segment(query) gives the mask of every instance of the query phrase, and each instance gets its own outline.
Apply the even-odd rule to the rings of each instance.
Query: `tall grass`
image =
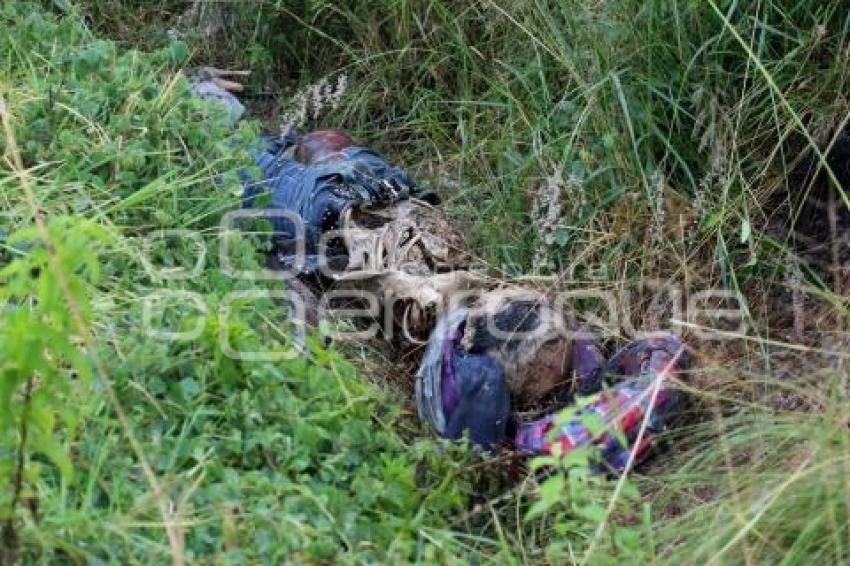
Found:
[[[831,146],[850,122],[847,92],[850,17],[842,1],[789,0],[676,2],[626,0],[614,2],[476,0],[465,4],[435,0],[268,3],[217,6],[228,25],[209,39],[176,24],[187,2],[127,3],[90,0],[79,4],[98,33],[112,35],[127,47],[168,48],[170,28],[183,36],[196,62],[253,68],[254,105],[270,130],[278,127],[290,96],[323,78],[347,76],[349,86],[339,106],[301,125],[343,127],[396,159],[441,192],[452,215],[473,234],[476,254],[504,276],[543,274],[551,286],[629,290],[652,278],[679,284],[689,293],[708,288],[735,289],[745,296],[749,335],[712,343],[688,336],[703,353],[687,384],[695,403],[682,428],[668,434],[666,451],[633,478],[644,497],[599,518],[595,510],[608,504],[612,485],[565,470],[567,495],[543,517],[523,521],[528,504],[545,495],[533,477],[468,511],[462,488],[443,485],[422,504],[442,518],[434,524],[413,528],[430,549],[401,557],[447,559],[446,548],[514,562],[551,561],[766,562],[847,561],[847,359],[825,336],[846,341],[847,299],[821,264],[809,265],[789,229],[816,183],[798,173],[802,162],[824,168]],[[240,536],[253,536],[274,550],[268,529],[283,498],[297,498],[284,515],[314,554],[296,556],[331,556],[329,545],[385,545],[393,556],[399,542],[349,521],[336,491],[317,500],[290,482],[280,489],[259,471],[265,451],[248,452],[255,465],[245,465],[241,440],[229,440],[237,415],[259,411],[238,390],[202,381],[223,409],[195,399],[190,412],[139,398],[139,420],[150,423],[152,411],[183,414],[175,423],[199,422],[227,448],[228,461],[244,459],[236,476],[213,465],[216,488],[200,483],[205,499],[190,528],[204,550],[219,536],[235,561],[240,557]],[[209,351],[160,352],[155,363],[138,355],[121,367],[131,375],[173,375],[178,384],[193,378],[189,368]],[[374,528],[384,533],[409,511],[395,511],[392,497],[375,502]],[[560,185],[557,220],[541,228],[541,197],[555,178]],[[280,434],[293,459],[281,469],[300,470],[303,447],[321,444],[311,432],[292,440]],[[138,184],[121,197],[152,226],[164,201],[135,202]],[[206,217],[182,204],[167,206],[163,225]],[[63,508],[52,515],[62,522],[76,516],[77,538],[94,524],[86,513]],[[407,477],[410,458],[395,456],[380,469],[384,477]],[[179,424],[164,430],[177,454],[193,445]],[[827,166],[824,184],[846,203],[847,190]],[[297,428],[285,397],[268,413]],[[125,543],[139,555],[149,542],[122,528]],[[799,302],[806,320],[792,324],[786,311]],[[803,265],[799,289],[785,288],[797,265]],[[171,391],[174,381],[160,378],[149,387]],[[368,429],[355,445],[373,451]],[[291,384],[298,400],[316,393]],[[26,60],[17,67],[28,73],[40,63]],[[200,210],[227,206],[199,199]],[[656,323],[648,316],[635,321],[638,329]],[[234,371],[222,360],[211,373]],[[244,516],[252,518],[248,532],[237,527]],[[272,385],[262,380],[262,393],[272,396]],[[608,328],[617,337],[629,334],[625,328]],[[141,150],[149,168],[159,162]],[[208,532],[208,525],[220,519],[222,528]],[[209,280],[207,289],[220,289],[222,282]],[[335,458],[356,458],[349,449]],[[153,184],[141,195],[158,193]]]
[[[508,276],[529,273],[542,246],[558,284],[625,289],[650,277],[680,283],[689,291],[717,287],[743,291],[752,335],[721,346],[705,343],[701,369],[695,372],[696,423],[670,439],[671,452],[639,482],[651,493],[650,557],[680,561],[801,561],[808,555],[831,561],[846,560],[847,487],[844,473],[847,362],[840,355],[826,361],[806,352],[807,348],[836,350],[819,342],[822,333],[840,334],[847,317],[846,300],[815,265],[803,274],[804,346],[790,351],[790,369],[773,352],[795,346],[784,310],[790,258],[798,253],[788,229],[813,185],[795,172],[806,159],[823,166],[827,152],[850,118],[846,92],[850,17],[840,2],[525,2],[509,4],[488,0],[459,5],[437,1],[353,2],[342,8],[329,4],[283,8],[263,4],[251,40],[264,44],[285,74],[283,93],[323,76],[346,72],[351,86],[341,109],[308,125],[345,126],[400,160],[441,189],[458,221],[467,224],[476,238],[475,251]],[[534,202],[556,174],[563,180],[559,222],[546,234],[534,220]],[[570,559],[599,559],[618,548],[607,544],[592,557],[582,556],[582,542],[543,528],[542,543],[556,541]],[[790,411],[780,399],[816,396],[817,400]],[[511,549],[523,548],[525,525],[515,523]],[[828,183],[843,201],[847,192],[828,171]],[[791,374],[791,385],[778,376]]]
[[[196,100],[179,71],[189,51],[179,40],[145,53],[96,37],[73,9],[13,1],[0,6],[0,110],[5,134],[1,139],[0,196],[5,207],[0,226],[0,564],[118,562],[388,561],[445,556],[458,546],[452,524],[469,499],[480,471],[468,465],[474,457],[462,448],[413,437],[405,407],[396,398],[383,396],[319,336],[308,336],[299,355],[270,362],[236,359],[223,354],[223,339],[241,352],[278,352],[295,346],[285,307],[270,298],[238,299],[231,291],[280,291],[281,284],[232,279],[222,271],[216,251],[221,238],[231,237],[231,257],[245,268],[258,268],[257,242],[219,231],[219,217],[239,203],[236,173],[252,163],[246,149],[256,138],[256,124],[229,129],[219,109]],[[169,279],[160,274],[196,263],[199,245],[208,248],[206,267],[192,280]],[[161,331],[184,331],[199,328],[193,340],[161,340]],[[196,238],[170,238],[162,230],[193,229]]]

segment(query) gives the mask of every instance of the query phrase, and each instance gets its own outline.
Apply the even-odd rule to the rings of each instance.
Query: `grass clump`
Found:
[[[250,122],[231,132],[219,112],[190,96],[187,82],[179,72],[188,52],[184,43],[172,42],[153,52],[128,50],[95,36],[73,10],[60,15],[31,2],[10,2],[0,7],[0,21],[8,32],[0,40],[0,90],[5,131],[0,186],[3,203],[1,350],[0,513],[4,534],[0,550],[4,562],[33,562],[240,561],[410,560],[418,556],[438,557],[454,545],[453,525],[470,496],[474,475],[462,467],[468,458],[461,449],[411,439],[403,406],[356,376],[354,369],[317,337],[308,336],[300,354],[271,361],[251,361],[225,356],[222,341],[239,351],[280,353],[295,347],[284,306],[271,298],[234,297],[230,291],[276,291],[281,284],[229,279],[219,266],[220,215],[239,205],[236,173],[251,162],[245,150],[257,132]],[[257,269],[254,243],[230,233],[232,258]],[[192,269],[201,247],[210,251],[198,276],[187,280],[167,277],[175,269]],[[162,333],[195,330],[194,339],[162,341]],[[167,234],[176,227],[194,231],[195,237]]]
[[[569,561],[846,562],[848,517],[847,452],[847,293],[838,286],[841,265],[816,262],[801,243],[810,233],[797,222],[811,192],[847,204],[840,165],[824,168],[850,120],[846,95],[849,17],[843,2],[802,0],[671,2],[629,0],[606,3],[478,0],[464,5],[436,0],[204,4],[207,26],[187,23],[195,2],[56,2],[65,18],[16,2],[2,9],[9,32],[2,40],[4,94],[27,175],[55,236],[95,253],[61,268],[77,276],[97,359],[102,360],[150,466],[177,511],[163,513],[105,393],[96,371],[88,387],[79,331],[64,318],[67,340],[35,342],[55,369],[33,382],[43,387],[71,374],[72,391],[56,390],[51,406],[68,414],[48,422],[61,450],[40,452],[27,441],[28,476],[11,516],[26,557],[123,560],[183,555],[196,560],[442,560]],[[298,125],[345,127],[440,190],[452,215],[474,236],[476,254],[504,275],[539,275],[552,289],[603,289],[634,300],[630,315],[606,320],[611,342],[666,325],[681,330],[673,316],[652,314],[648,280],[677,285],[686,297],[707,289],[735,290],[742,298],[747,332],[685,336],[703,352],[687,384],[695,405],[682,428],[665,435],[666,449],[649,468],[621,483],[590,476],[579,454],[497,496],[476,484],[480,504],[469,507],[478,470],[463,451],[409,438],[403,406],[355,378],[337,354],[311,342],[308,356],[275,364],[237,361],[221,355],[216,339],[268,345],[288,329],[271,302],[247,305],[234,320],[216,314],[231,290],[255,290],[255,283],[230,281],[211,265],[197,280],[158,281],[141,265],[139,238],[152,229],[191,228],[213,250],[220,213],[236,205],[234,171],[248,161],[239,151],[259,129],[250,123],[234,134],[220,125],[211,109],[191,100],[176,69],[188,62],[254,69],[248,100],[272,130],[294,117]],[[148,339],[140,330],[144,297],[161,288],[199,293],[207,309],[206,323],[195,341],[170,345]],[[22,171],[9,170],[0,181],[9,214],[5,235],[29,223],[36,212],[16,191]],[[15,408],[4,429],[1,473],[13,478],[23,422],[36,418]],[[3,259],[22,274],[40,255],[20,249],[34,234],[4,240]],[[185,304],[153,317],[164,328],[191,329],[199,314]],[[166,245],[157,258],[168,267],[191,265],[197,255],[188,248]],[[19,309],[37,293],[37,278],[3,300]],[[27,400],[28,373],[15,366],[14,400]],[[800,174],[801,164],[827,171],[816,178]],[[235,245],[253,262],[249,241]],[[37,500],[38,514],[23,509]]]
[[[606,330],[618,338],[672,324],[669,315],[652,315],[651,281],[675,285],[687,295],[711,288],[739,293],[747,331],[704,343],[696,331],[686,336],[704,352],[689,388],[696,402],[692,424],[670,438],[667,460],[637,480],[648,508],[627,497],[600,518],[596,506],[609,509],[611,486],[601,486],[598,497],[575,497],[569,470],[530,499],[551,501],[548,515],[503,529],[514,559],[533,560],[527,548],[548,548],[553,559],[604,561],[624,556],[641,559],[769,562],[784,559],[793,564],[810,555],[830,561],[847,560],[842,540],[848,490],[843,479],[847,365],[841,345],[846,338],[847,296],[832,273],[846,273],[846,264],[817,260],[802,243],[813,231],[798,222],[811,194],[823,200],[832,192],[838,218],[849,215],[841,164],[828,157],[848,126],[847,82],[848,14],[842,3],[783,0],[764,2],[523,2],[510,5],[493,0],[463,4],[412,0],[392,3],[354,2],[341,8],[325,3],[294,8],[255,3],[254,26],[233,26],[222,34],[229,46],[259,42],[277,59],[271,67],[286,95],[345,74],[348,88],[339,105],[305,125],[345,127],[400,160],[440,189],[454,215],[475,236],[475,252],[506,275],[549,275],[552,288],[604,289],[633,299],[630,316],[607,320]],[[800,174],[801,164],[827,171],[817,179]],[[836,231],[813,239],[843,241]],[[510,516],[522,496],[502,508]]]

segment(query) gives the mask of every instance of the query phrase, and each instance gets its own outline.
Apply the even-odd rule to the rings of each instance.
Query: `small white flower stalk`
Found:
[[[545,182],[540,184],[534,196],[532,208],[532,218],[537,230],[540,243],[535,252],[532,262],[532,269],[534,274],[541,274],[547,271],[551,272],[553,268],[550,255],[550,248],[556,243],[557,233],[563,226],[562,222],[564,205],[563,196],[568,195],[572,196],[575,204],[573,208],[574,214],[580,212],[584,204],[584,197],[583,188],[578,177],[571,175],[564,179],[562,168],[553,164],[551,174],[546,178]]]
[[[731,182],[733,173],[727,165],[727,161],[725,155],[711,161],[711,167],[700,180],[693,199],[692,207],[696,216],[694,222],[690,227],[687,234],[689,244],[693,244],[698,233],[700,224],[705,220],[712,205],[709,195],[713,194],[718,195],[723,194]]]
[[[555,167],[553,173],[547,177],[545,183],[541,184],[534,196],[532,208],[532,219],[537,227],[538,235],[542,245],[537,246],[532,262],[533,273],[538,274],[551,270],[552,266],[549,255],[548,246],[552,244],[554,235],[557,230],[562,207],[561,200],[561,193],[564,183],[561,168]]]
[[[654,244],[661,243],[664,239],[665,223],[666,217],[665,198],[665,194],[667,186],[666,179],[660,171],[656,170],[650,175],[650,187],[652,191],[652,209],[653,213],[652,240]]]
[[[335,83],[325,77],[318,82],[307,86],[297,92],[288,105],[289,109],[283,114],[281,129],[281,134],[285,135],[294,129],[303,126],[309,119],[315,121],[327,111],[333,111],[338,109],[341,100],[348,88],[348,76],[342,72],[337,78]]]
[[[803,276],[798,257],[789,251],[786,255],[786,284],[791,294],[794,338],[799,341],[802,340],[805,328],[804,320],[805,312],[805,301],[803,293]]]
[[[723,106],[717,93],[709,92],[700,86],[692,94],[690,98],[695,110],[692,138],[699,141],[699,152],[711,151],[710,159],[713,169],[722,165],[727,160],[728,150],[734,146],[735,134],[735,128],[731,119],[729,110]]]
[[[699,151],[705,154],[711,166],[707,173],[700,179],[693,201],[693,205],[698,219],[689,231],[688,240],[691,244],[696,237],[698,225],[706,218],[708,207],[707,196],[713,191],[719,194],[731,181],[731,172],[734,168],[729,163],[729,156],[736,138],[735,128],[730,117],[730,112],[722,105],[718,94],[699,87],[690,96],[695,112],[692,138],[699,141]],[[722,190],[715,191],[715,187]]]

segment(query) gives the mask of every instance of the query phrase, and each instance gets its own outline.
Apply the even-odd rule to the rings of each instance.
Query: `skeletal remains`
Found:
[[[581,445],[601,448],[600,470],[620,473],[647,456],[653,436],[669,425],[682,403],[674,382],[688,366],[687,349],[677,337],[661,333],[628,345],[607,361],[588,333],[577,325],[569,314],[549,304],[545,293],[491,278],[471,262],[463,236],[442,213],[437,196],[419,188],[405,172],[371,150],[358,146],[342,131],[326,130],[268,139],[255,153],[262,178],[245,177],[244,206],[285,213],[271,218],[275,233],[269,265],[282,270],[298,267],[298,288],[318,293],[343,290],[367,292],[391,306],[394,316],[384,322],[383,331],[409,343],[428,336],[416,378],[415,397],[419,415],[440,436],[456,439],[467,433],[473,443],[487,448],[506,447],[524,454],[563,453]],[[222,73],[200,73],[193,89],[200,95],[216,88],[213,98],[233,113],[232,83],[216,84]],[[515,409],[537,405],[550,398],[560,399],[560,407],[538,419],[524,423]],[[557,416],[574,395],[591,396],[571,417]],[[605,422],[606,430],[593,432],[587,425],[589,413]]]

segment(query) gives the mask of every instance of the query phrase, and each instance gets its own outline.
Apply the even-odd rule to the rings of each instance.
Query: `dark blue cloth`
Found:
[[[339,228],[340,217],[349,206],[367,206],[383,207],[413,197],[433,201],[436,197],[419,189],[404,170],[393,166],[375,152],[361,147],[349,147],[342,150],[329,161],[308,165],[284,157],[284,153],[292,144],[292,140],[269,139],[261,150],[255,152],[256,165],[261,169],[261,178],[257,180],[244,175],[243,206],[247,208],[263,208],[287,211],[295,214],[304,221],[300,230],[290,218],[269,217],[276,232],[277,242],[283,253],[293,253],[295,248],[292,243],[299,235],[303,235],[305,252],[309,255],[320,253],[319,244],[324,233]],[[268,195],[267,199],[260,199],[261,195]]]
[[[489,448],[505,440],[507,426],[510,415],[510,398],[501,364],[487,355],[468,354],[456,349],[452,361],[458,403],[447,417],[445,436],[450,439],[459,439],[467,429],[471,440],[474,444]]]

